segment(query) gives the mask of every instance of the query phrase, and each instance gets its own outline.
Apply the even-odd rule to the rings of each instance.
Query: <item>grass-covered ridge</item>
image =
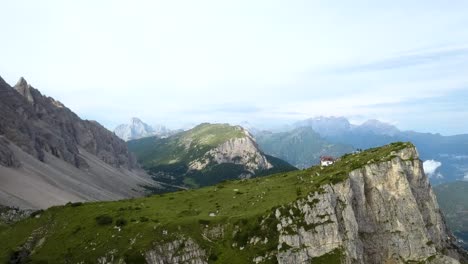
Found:
[[[130,150],[136,154],[140,162],[146,167],[157,165],[167,165],[186,162],[199,158],[209,150],[231,139],[245,137],[244,131],[241,127],[224,124],[213,124],[203,123],[191,129],[166,138],[162,138],[152,137],[129,141],[128,144]]]
[[[18,255],[19,246],[35,240],[37,246],[29,259],[34,263],[96,263],[98,258],[111,254],[117,259],[122,258],[128,263],[141,263],[143,253],[157,245],[162,244],[180,237],[190,237],[207,252],[211,263],[251,263],[252,258],[265,252],[277,249],[274,213],[274,209],[285,205],[305,196],[309,193],[321,190],[324,185],[337,183],[346,179],[350,171],[364,166],[369,163],[390,160],[394,152],[413,145],[409,143],[395,143],[383,147],[345,156],[332,166],[323,168],[317,166],[304,170],[282,173],[256,179],[228,181],[214,186],[142,198],[111,202],[100,202],[70,205],[50,208],[36,216],[7,227],[0,229],[0,263],[6,262],[13,256]],[[258,234],[271,238],[267,244],[259,244],[239,250],[239,245],[245,244],[252,234]],[[207,230],[222,226],[225,232],[223,237],[206,237]],[[337,253],[323,258],[332,260],[341,253]],[[259,228],[259,222],[272,228]]]
[[[241,126],[232,126],[228,124],[213,124],[205,123],[199,125],[192,129],[166,138],[149,137],[128,142],[129,149],[136,154],[139,161],[148,172],[153,175],[159,181],[177,185],[183,185],[194,188],[201,186],[213,185],[227,179],[235,179],[244,174],[252,174],[241,164],[231,163],[211,164],[202,170],[189,170],[189,166],[191,162],[203,158],[207,152],[232,139],[249,137]],[[263,175],[278,172],[295,170],[296,168],[281,160],[268,156],[267,158],[274,167],[272,170],[255,172],[256,175]]]

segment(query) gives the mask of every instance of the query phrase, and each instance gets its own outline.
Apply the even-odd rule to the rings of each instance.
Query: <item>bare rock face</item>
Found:
[[[424,173],[416,149],[408,148],[394,154],[395,158],[387,162],[371,164],[351,172],[348,180],[334,185],[324,186],[323,192],[311,194],[306,198],[276,210],[275,215],[278,221],[279,243],[279,252],[277,256],[278,263],[313,263],[314,259],[324,255],[333,256],[344,256],[344,263],[406,263],[410,261],[429,263],[458,263],[466,260],[463,254],[459,254],[454,238],[447,229],[435,197],[427,178]],[[262,259],[264,255],[257,258]]]
[[[151,264],[168,264],[173,263],[196,264],[208,264],[206,253],[195,241],[190,238],[182,238],[167,243],[165,244],[156,246],[155,248],[145,253],[145,257],[146,263]]]
[[[228,163],[241,164],[245,166],[247,170],[253,174],[256,172],[254,171],[271,169],[274,166],[269,162],[264,154],[260,152],[258,146],[250,135],[251,134],[246,133],[246,137],[240,138],[233,138],[225,142],[217,147],[212,149],[205,154],[203,158],[193,161],[189,166],[190,169],[197,170],[201,170],[213,162],[216,164]]]
[[[145,195],[145,189],[141,186],[155,186],[148,175],[138,168],[135,158],[128,150],[125,142],[94,121],[83,120],[62,104],[52,98],[44,96],[21,78],[14,88],[0,78],[0,204],[28,209],[46,208],[53,205],[58,205],[73,201],[113,200]]]
[[[122,139],[126,141],[150,136],[156,135],[156,131],[150,126],[139,119],[137,118],[131,118],[129,124],[122,124],[116,127],[114,131],[115,134]]]
[[[13,152],[9,147],[10,143],[6,139],[1,136],[0,137],[0,165],[10,167],[19,167],[21,163],[20,162],[16,157]]]
[[[74,113],[59,102],[50,97],[43,96],[40,92],[28,84],[25,79],[21,78],[13,89],[1,79],[0,84],[0,109],[2,113],[0,120],[0,135],[2,135],[28,153],[36,157],[40,160],[46,162],[44,152],[49,153],[77,167],[87,167],[86,161],[80,158],[78,147],[82,147],[88,152],[97,156],[113,167],[133,168],[136,164],[134,157],[128,152],[125,142],[116,137],[113,133],[109,131],[96,122],[81,119]],[[0,152],[2,164],[8,166],[18,165],[14,161],[2,143]]]

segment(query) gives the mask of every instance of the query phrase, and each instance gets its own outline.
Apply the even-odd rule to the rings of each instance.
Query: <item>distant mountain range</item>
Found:
[[[61,103],[52,98],[43,95],[21,78],[13,88],[0,77],[0,204],[25,208],[43,208],[69,202],[92,200],[112,200],[145,195],[144,185],[154,186],[151,178],[136,164],[136,158],[129,152],[126,143],[95,121],[83,120]]]
[[[245,120],[238,124],[253,135],[261,150],[267,154],[284,160],[299,168],[306,168],[318,163],[318,159],[322,155],[340,156],[358,149],[366,149],[383,145],[393,142],[402,141],[413,142],[418,148],[422,159],[427,162],[428,174],[434,184],[463,179],[468,172],[468,135],[444,136],[437,134],[408,131],[402,131],[393,125],[373,119],[358,125],[351,124],[345,117],[322,117],[311,118],[294,123],[282,129],[282,132],[274,132],[261,130]],[[172,131],[162,126],[158,130],[146,124],[137,118],[132,118],[129,124],[121,125],[115,130],[116,135],[126,140],[136,139],[150,136],[167,137],[181,131]]]
[[[331,143],[322,137],[310,127],[300,127],[288,132],[284,132],[274,133],[265,131],[257,132],[255,137],[261,149],[270,155],[280,158],[290,163],[299,168],[307,168],[319,164],[320,156],[325,155],[330,155],[335,157],[339,157],[346,153],[352,152],[355,149],[350,145],[338,143]]]
[[[398,141],[408,141],[414,143],[419,150],[421,159],[425,161],[431,161],[437,165],[434,170],[429,171],[429,175],[433,183],[439,183],[463,179],[468,172],[468,135],[443,136],[439,134],[426,133],[422,133],[411,131],[401,131],[393,125],[375,120],[370,120],[360,125],[353,125],[345,117],[318,117],[308,119],[295,123],[292,130],[285,132],[293,135],[297,133],[293,128],[298,128],[307,127],[312,129],[316,132],[329,144],[342,144],[350,146],[356,149],[365,149],[379,146]],[[287,152],[276,153],[265,146],[266,153],[283,157],[287,157]],[[295,165],[297,163],[287,158],[285,159]],[[260,146],[262,144],[261,136],[259,137]],[[286,149],[290,152],[296,150]],[[282,144],[280,140],[276,143]],[[330,151],[332,155],[334,151]],[[310,149],[313,152],[317,151]]]
[[[117,136],[126,141],[136,139],[152,136],[166,137],[179,131],[173,131],[162,125],[151,126],[145,123],[138,118],[134,117],[130,119],[129,124],[122,124],[118,126],[114,129],[114,132]]]
[[[258,147],[254,139],[246,130],[239,126],[233,126],[226,124],[212,124],[204,123],[194,128],[165,138],[150,137],[134,140],[128,142],[129,149],[134,152],[145,169],[151,173],[156,180],[172,184],[193,187],[204,186],[217,183],[228,179],[247,178],[277,172],[295,170],[296,168],[281,160],[264,154]]]

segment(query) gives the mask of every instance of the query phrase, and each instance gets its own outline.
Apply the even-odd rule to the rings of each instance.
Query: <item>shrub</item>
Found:
[[[77,233],[81,230],[82,230],[82,227],[80,226],[79,226],[75,227],[75,228],[72,232],[72,234],[76,234]]]
[[[297,187],[296,190],[296,194],[299,198],[302,194],[302,189],[299,187]]]
[[[217,261],[218,259],[218,255],[217,257],[216,253],[212,252],[209,256],[209,260],[212,261]]]
[[[83,205],[83,203],[81,202],[73,202],[75,203],[70,203],[70,206],[73,207],[77,207]]]
[[[200,219],[198,220],[199,224],[204,225],[209,225],[210,223],[210,221],[208,220],[202,219]]]
[[[116,220],[116,226],[117,226],[121,227],[126,225],[127,224],[127,220],[123,218],[120,218]]]
[[[137,252],[126,252],[124,255],[124,257],[125,263],[130,264],[132,264],[145,263],[146,261],[144,257],[141,253]]]
[[[98,225],[108,225],[112,224],[113,220],[113,218],[111,216],[107,215],[100,215],[95,218]]]
[[[142,216],[141,218],[140,216],[140,222],[145,222],[149,221],[149,218],[147,217]]]

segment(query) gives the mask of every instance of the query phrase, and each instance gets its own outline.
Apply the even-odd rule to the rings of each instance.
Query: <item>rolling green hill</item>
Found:
[[[139,161],[148,172],[159,181],[177,185],[184,185],[190,187],[195,187],[211,185],[229,179],[244,178],[284,171],[289,171],[297,169],[283,161],[264,154],[258,148],[253,138],[242,127],[225,124],[212,124],[204,123],[190,130],[165,138],[151,137],[135,140],[128,142],[129,149],[136,154]]]
[[[297,209],[286,206],[313,193],[320,194],[328,184],[336,184],[347,179],[349,172],[374,162],[389,161],[397,156],[393,154],[412,145],[405,143],[395,143],[381,148],[371,149],[358,154],[347,155],[332,166],[326,167],[317,166],[304,170],[276,174],[271,176],[245,180],[228,181],[214,186],[141,198],[111,202],[77,203],[54,207],[42,212],[37,212],[29,218],[11,226],[0,226],[0,262],[4,263],[10,260],[37,263],[98,263],[123,263],[142,263],[155,254],[168,254],[175,250],[173,258],[179,254],[188,254],[193,257],[203,253],[210,263],[249,263],[256,256],[272,252],[281,252],[291,247],[286,244],[279,244],[277,226],[279,222],[274,213],[279,211],[287,214]],[[340,263],[340,259],[344,256],[342,251],[338,249],[313,259],[312,263]],[[251,242],[256,237],[265,237],[264,242],[258,243]],[[265,263],[275,263],[277,259],[267,258]],[[301,223],[310,228],[314,228],[320,224],[312,225]],[[315,204],[319,201],[311,200]]]
[[[449,183],[435,186],[434,188],[440,207],[444,214],[448,225],[455,235],[460,239],[464,240],[464,247],[468,249],[468,182],[462,181],[455,182]]]

